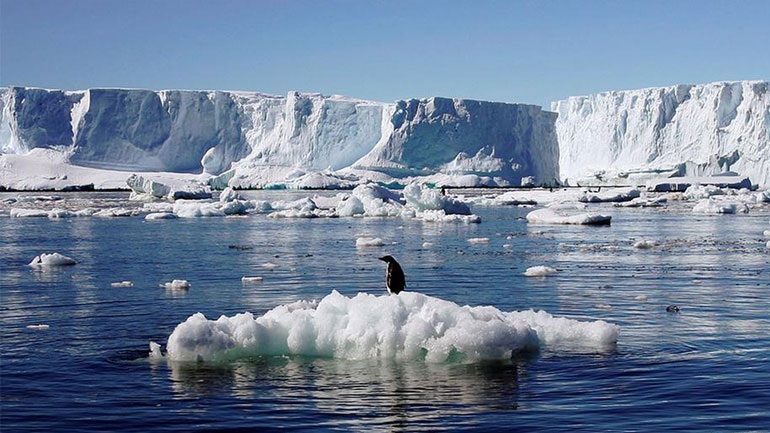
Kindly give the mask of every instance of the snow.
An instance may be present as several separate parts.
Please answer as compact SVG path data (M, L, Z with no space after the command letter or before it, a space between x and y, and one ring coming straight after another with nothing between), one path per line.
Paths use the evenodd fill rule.
M607 92L588 96L579 96L552 103L551 109L558 113L556 128L559 145L559 165L561 178L571 184L593 184L608 181L624 184L636 184L645 177L692 176L711 175L731 170L749 178L756 184L770 186L770 87L768 81L740 81Z
M598 213L589 212L569 215L561 211L549 208L543 208L528 213L526 217L528 222L538 224L559 224L582 225L609 225L611 221L611 216Z
M524 275L530 277L544 277L556 274L559 271L552 267L541 265L530 267L525 270Z
M35 257L29 264L29 266L34 267L51 267L68 266L75 265L77 262L73 259L69 257L63 255L57 252L49 254L43 253Z
M374 296L363 292L349 298L334 290L318 302L302 301L279 306L258 317L246 312L209 321L202 313L195 313L176 327L167 341L167 359L174 361L228 361L258 356L305 355L355 360L376 358L406 360L422 360L433 363L454 362L472 362L489 359L507 359L519 352L548 347L575 347L588 351L603 351L617 343L620 327L601 321L588 322L553 316L543 311L503 312L491 306L461 306L452 302L414 292L404 292L396 296ZM151 345L152 357L161 356L160 347Z

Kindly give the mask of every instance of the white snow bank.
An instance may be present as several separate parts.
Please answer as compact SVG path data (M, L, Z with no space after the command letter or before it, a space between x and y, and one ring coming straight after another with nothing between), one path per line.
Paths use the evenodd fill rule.
M469 362L487 359L505 359L520 351L550 346L558 349L562 345L589 351L601 351L613 347L619 337L619 327L602 321L587 322L555 317L543 311L503 312L491 306L469 307L414 292L404 292L396 296L377 296L361 293L351 298L334 291L319 302L302 301L276 307L258 318L247 312L230 317L222 316L216 320L209 320L201 313L196 313L177 326L168 339L167 350L168 359L176 361L225 361L265 355L300 355L355 359L383 358L388 359L423 359L428 362Z
M571 215L567 215L562 212L548 208L544 208L530 212L526 217L529 223L546 224L560 224L583 225L609 225L611 221L611 216L607 215L589 212Z
M539 265L541 266L535 266L527 268L524 275L530 277L544 277L556 274L558 271L554 268L547 266Z
M63 255L57 252L49 254L44 253L37 256L30 262L28 266L37 267L45 267L68 266L75 265L77 262L73 259L69 257Z

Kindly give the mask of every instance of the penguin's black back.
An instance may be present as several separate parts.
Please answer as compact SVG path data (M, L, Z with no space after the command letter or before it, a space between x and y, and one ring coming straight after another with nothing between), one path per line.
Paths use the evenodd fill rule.
M397 294L404 290L406 286L405 276L403 270L397 261L391 256L385 256L379 259L387 262L388 266L387 265L386 284L390 293Z

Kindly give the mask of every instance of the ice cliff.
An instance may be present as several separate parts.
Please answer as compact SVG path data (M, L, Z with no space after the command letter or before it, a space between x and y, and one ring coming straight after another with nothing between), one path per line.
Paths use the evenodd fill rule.
M439 98L415 99L388 104L343 97L291 92L285 97L246 92L103 89L70 92L32 88L13 87L0 89L0 153L24 155L38 148L54 148L66 153L71 164L112 170L199 173L210 175L217 186L264 187L303 179L299 186L325 186L395 178L448 174L444 181L451 184L451 176L472 176L480 182L497 185L518 185L525 176L549 183L558 177L557 146L554 128L555 116L535 106Z
M215 187L267 188L274 187L305 188L351 187L370 181L407 184L413 180L456 186L552 184L559 180L573 184L616 183L638 185L653 176L701 176L734 170L757 184L770 187L770 99L767 81L743 81L608 92L553 102L551 113L536 106L433 97L382 103L337 96L292 92L283 97L250 92L102 89L67 91L17 87L0 89L0 187L41 188L52 183L73 181L72 173L43 173L34 178L9 172L25 166L22 156L46 155L48 165L61 158L74 166L113 170L202 174Z
M769 83L765 81L743 81L739 82L721 82L699 85L683 85L627 91L614 91L588 96L574 97L553 103L551 109L559 114L556 125L560 153L559 162L561 178L572 184L583 182L589 183L621 177L643 176L651 173L697 176L714 174L725 171L733 171L749 177L754 184L770 185L770 102Z

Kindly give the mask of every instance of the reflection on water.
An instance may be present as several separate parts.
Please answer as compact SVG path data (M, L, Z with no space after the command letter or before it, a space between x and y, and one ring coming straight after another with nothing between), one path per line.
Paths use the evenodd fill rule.
M155 374L161 374L166 364L175 398L184 400L210 396L227 395L248 404L258 405L265 401L287 405L301 411L319 412L323 417L339 427L354 428L359 424L387 426L398 431L414 430L418 424L422 430L434 430L442 426L444 417L453 416L464 418L464 423L472 423L472 416L486 413L516 410L518 406L519 372L525 362L489 362L470 364L434 364L419 362L398 362L382 360L356 361L279 357L271 357L242 361L230 364L205 364L170 362L162 361L154 366Z

